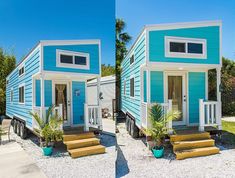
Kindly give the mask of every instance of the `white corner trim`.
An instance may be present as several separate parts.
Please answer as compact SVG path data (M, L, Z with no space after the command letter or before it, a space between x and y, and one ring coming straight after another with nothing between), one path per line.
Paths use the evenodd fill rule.
M206 39L196 38L187 38L181 37L169 36L165 36L165 53L165 57L172 58L189 58L202 59L206 59L207 57L207 41ZM176 42L185 43L185 52L171 52L170 49L170 42ZM202 44L202 54L190 53L188 51L188 43L191 43Z
M66 50L62 50L56 49L56 67L64 67L68 68L83 69L89 70L90 68L90 57L89 53L79 52L72 51ZM60 59L60 55L63 55L61 54L67 55L71 55L73 59L73 64L61 63ZM79 56L86 57L86 65L81 65L75 64L75 56Z

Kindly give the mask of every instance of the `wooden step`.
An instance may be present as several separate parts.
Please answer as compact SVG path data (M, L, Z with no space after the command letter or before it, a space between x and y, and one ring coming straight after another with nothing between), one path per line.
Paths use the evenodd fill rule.
M81 139L77 140L69 141L64 142L65 145L67 145L67 149L73 149L77 148L86 147L97 145L100 143L100 140L96 138L88 138L86 139Z
M176 151L190 149L197 148L210 147L214 146L215 141L212 139L207 139L203 140L198 140L188 141L184 141L172 142L173 147L173 151Z
M185 134L180 135L182 134L176 135L172 135L170 136L170 140L171 142L184 141L197 140L208 139L212 138L210 137L210 133L208 132L204 132L200 133L188 134L183 135Z
M218 148L214 146L212 147L199 148L184 150L180 151L176 151L175 153L176 155L176 159L179 160L187 158L202 156L206 156L215 154L219 153L219 148Z
M85 132L87 133L73 134L64 134L63 136L63 140L64 142L76 140L82 139L93 138L95 137L95 134L92 132Z
M105 147L101 145L96 145L94 146L87 147L72 149L67 151L70 153L70 154L72 158L76 158L84 156L92 155L96 154L100 154L105 153Z

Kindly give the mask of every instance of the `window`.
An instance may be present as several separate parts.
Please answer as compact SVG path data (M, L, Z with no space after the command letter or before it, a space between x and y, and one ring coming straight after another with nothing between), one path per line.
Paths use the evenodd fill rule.
M10 80L6 80L6 84L8 85L9 81Z
M60 67L74 68L83 69L89 69L89 54L87 53L76 52L70 51L61 50L57 50L57 66Z
M25 104L24 103L24 85L20 86L19 87L19 103Z
M134 97L134 78L131 78L130 81L130 96L133 97Z
M23 74L24 76L24 66L20 68L19 69L19 76L20 78Z
M124 95L126 95L126 79L124 82Z
M169 36L165 37L165 55L166 57L185 58L197 58L206 59L207 55L206 52L207 46L206 46L207 44L205 39L191 38L172 37L167 37Z
M13 87L10 92L10 102L13 102Z
M133 54L130 58L130 64L131 66L134 62L134 56Z

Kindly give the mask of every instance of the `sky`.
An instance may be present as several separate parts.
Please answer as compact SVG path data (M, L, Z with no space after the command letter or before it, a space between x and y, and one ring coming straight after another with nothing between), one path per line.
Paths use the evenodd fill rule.
M114 65L115 63L115 0L39 0L41 1L25 0L21 1L17 0L0 0L0 47L9 53L13 53L16 57L18 62L24 56L37 44L39 40L62 40L85 39L101 39L102 59L102 63Z
M222 55L227 58L235 60L235 0L116 0L116 17L121 18L125 21L127 25L125 30L132 36L132 40L128 46L133 43L141 31L144 25L153 24L169 23L186 22L200 21L217 20L222 20Z

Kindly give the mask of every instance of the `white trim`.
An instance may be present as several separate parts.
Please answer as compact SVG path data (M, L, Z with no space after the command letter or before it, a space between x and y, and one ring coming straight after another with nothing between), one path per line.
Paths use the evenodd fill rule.
M18 67L18 74L19 78L23 77L25 74L25 67L24 63L22 64ZM19 74L19 72L23 67L24 71L22 74Z
M205 74L205 99L208 100L208 71L206 71Z
M196 38L187 38L181 37L169 36L165 36L165 57L170 58L189 58L202 59L206 59L207 57L207 41L206 39ZM170 43L172 42L177 42L184 43L185 45L185 52L171 52L170 49ZM202 44L202 54L193 53L189 53L188 50L188 43L191 43Z
M130 67L131 69L133 65L134 67L135 61L135 55L133 51L129 57L129 61ZM133 56L133 62L131 63L130 64L131 60L132 56Z
M42 74L43 70L44 61L43 48L44 47L41 43L40 46L40 53L39 64L40 64L39 68L39 72L41 72Z
M56 49L56 67L64 67L68 68L83 69L89 70L90 68L90 57L89 53L79 52L67 50L64 50ZM60 59L60 55L67 55L72 56L73 63L71 64L66 63L62 63ZM86 65L83 65L75 64L75 56L79 56L87 58L86 59Z
M93 39L89 40L41 40L40 42L41 44L46 46L53 45L75 45L90 44L96 44L100 45L100 40L98 39Z
M25 104L25 87L25 83L22 83L18 85L18 94L19 92L18 96L19 96L18 100L18 104L23 105ZM24 87L24 99L23 97L24 101L24 102L21 102L19 101L20 97L19 88L22 88L20 87Z
M188 28L203 27L216 26L220 26L222 25L222 21L220 20L216 20L218 21L205 21L191 22L187 22L175 23L159 24L147 25L146 24L145 29L151 30L149 31L156 30L164 30L175 29Z
M135 76L133 75L131 75L129 79L130 90L129 93L130 91L129 95L130 100L131 99L135 99ZM131 79L134 79L134 96L131 96Z

